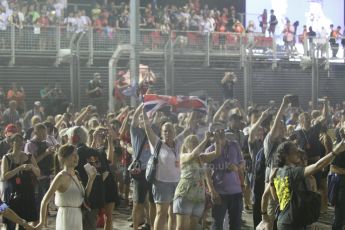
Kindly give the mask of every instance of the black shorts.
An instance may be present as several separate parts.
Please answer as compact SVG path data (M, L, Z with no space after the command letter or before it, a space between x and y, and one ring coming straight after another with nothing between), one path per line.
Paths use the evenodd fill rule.
M147 181L145 178L145 170L143 170L138 178L139 179L133 179L133 202L140 204L146 203L145 202L147 193L149 193L149 202L153 203L154 202L153 198L152 189L152 184L148 182Z
M116 182L114 176L110 173L107 178L106 178L104 182L105 198L105 203L114 203L119 204L119 199L117 187Z

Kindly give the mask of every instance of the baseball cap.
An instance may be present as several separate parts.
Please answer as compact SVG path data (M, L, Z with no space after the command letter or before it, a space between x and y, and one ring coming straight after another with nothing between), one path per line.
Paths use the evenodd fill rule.
M5 134L9 134L9 133L13 134L17 133L17 129L15 125L13 124L8 124L5 128Z

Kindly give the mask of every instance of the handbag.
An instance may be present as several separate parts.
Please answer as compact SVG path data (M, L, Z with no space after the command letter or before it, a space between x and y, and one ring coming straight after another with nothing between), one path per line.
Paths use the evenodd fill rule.
M159 153L161 148L162 143L163 142L159 139L155 147L154 152L149 159L146 170L145 176L146 180L150 183L153 183L154 179L155 179L157 166L158 162Z
M128 169L129 172L131 177L134 179L139 179L142 170L141 169L141 164L140 160L139 160L144 147L147 140L147 136L145 134L145 136L141 143L138 154L137 156L129 166Z

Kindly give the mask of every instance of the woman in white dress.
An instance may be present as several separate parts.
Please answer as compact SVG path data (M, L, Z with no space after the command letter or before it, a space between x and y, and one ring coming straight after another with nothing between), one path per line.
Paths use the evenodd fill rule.
M87 170L89 179L85 190L74 169L78 164L79 158L75 146L71 145L65 145L60 148L56 157L56 162L63 166L62 170L57 173L42 201L40 212L40 221L36 228L37 229L41 229L47 221L47 208L49 201L55 192L55 203L58 208L58 213L56 219L56 230L82 230L82 213L81 208L84 203L84 198L90 194L93 182L96 175L96 170L93 166L89 165ZM55 166L58 170L59 167Z

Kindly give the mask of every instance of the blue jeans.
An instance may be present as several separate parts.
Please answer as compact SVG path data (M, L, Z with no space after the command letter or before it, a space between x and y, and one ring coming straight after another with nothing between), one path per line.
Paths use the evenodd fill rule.
M238 193L240 194L226 195L220 194L221 200L221 204L219 205L214 205L212 209L212 216L214 220L214 222L212 226L212 230L222 230L223 228L223 224L226 211L228 211L229 217L229 229L232 230L241 230L242 222L242 214L243 206L242 193Z

